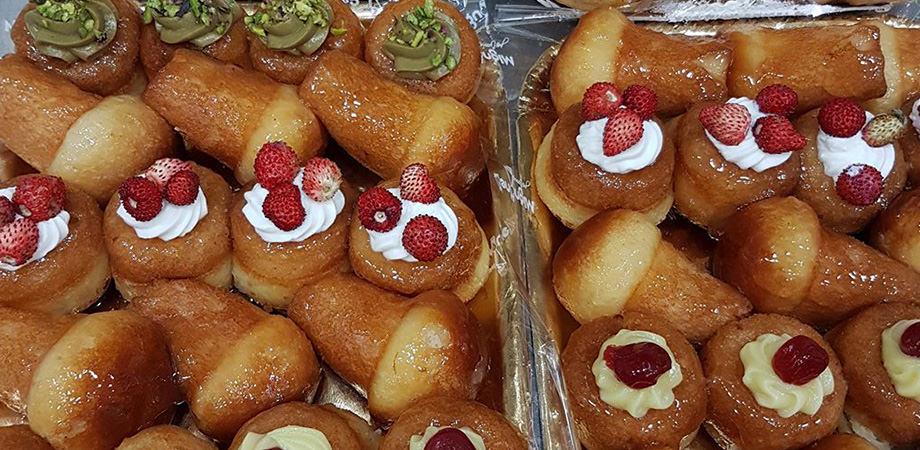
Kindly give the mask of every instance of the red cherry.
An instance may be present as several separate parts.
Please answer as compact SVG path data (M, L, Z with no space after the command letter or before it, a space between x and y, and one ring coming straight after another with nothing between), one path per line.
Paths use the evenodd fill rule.
M772 366L775 372L784 382L795 385L803 385L818 377L828 367L829 357L827 351L811 338L803 335L799 335L790 339L779 348L772 359Z
M606 364L615 374L618 379L632 389L641 389L655 385L659 377L671 369L672 365L671 357L662 347L650 342L639 342L622 346L608 346L604 352L604 359Z
M444 428L434 434L425 445L424 450L475 450L475 447L468 437L460 430L456 428Z
M920 322L916 322L905 329L901 336L899 345L902 352L907 355L914 357L920 358Z

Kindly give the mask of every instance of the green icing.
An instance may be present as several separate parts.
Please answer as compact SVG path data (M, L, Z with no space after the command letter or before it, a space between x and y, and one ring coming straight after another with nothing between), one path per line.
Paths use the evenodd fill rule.
M452 19L440 11L435 9L432 0L426 0L424 5L415 8L403 16L397 19L383 47L384 52L393 62L394 69L400 77L412 79L427 79L435 81L449 74L459 64L461 51L459 33Z
M69 62L80 60L87 60L110 44L117 32L118 11L109 0L36 0L37 7L27 12L24 18L26 27L33 39L37 50L42 54Z
M169 44L190 43L200 48L210 45L224 36L235 20L242 16L243 12L235 0L147 0L144 11L144 23L154 23L162 41Z
M288 52L297 55L311 55L321 47L330 33L336 36L344 34L345 30L330 27L333 20L333 12L326 0L271 0L262 3L258 11L245 19L246 27L261 39L270 49Z

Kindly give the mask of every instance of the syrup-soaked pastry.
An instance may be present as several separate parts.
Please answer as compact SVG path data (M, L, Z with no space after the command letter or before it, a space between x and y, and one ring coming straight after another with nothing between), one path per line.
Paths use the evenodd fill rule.
M872 246L889 256L911 267L916 271L920 273L920 190L905 191L894 200L890 206L877 217L870 230L869 239Z
M367 422L354 414L331 405L311 405L300 401L281 404L259 414L248 421L241 427L229 448L231 450L258 450L274 448L285 449L334 450L376 450L379 437Z
M909 126L907 126L903 134L898 140L899 145L903 153L904 158L907 165L907 174L908 184L915 188L920 185L920 95L916 95L911 100L906 102L901 108L901 112L909 121Z
M22 450L54 450L50 444L32 431L27 425L16 425L0 427L0 448Z
M19 157L0 142L0 182L5 182L17 176L29 173L36 171Z
M562 369L575 421L576 433L586 448L594 450L610 449L635 450L666 448L676 449L688 447L706 416L706 401L705 379L700 362L694 349L678 330L656 316L626 312L623 316L607 316L586 323L573 332L562 355Z
M669 243L692 263L701 269L708 271L710 266L710 260L716 241L704 230L677 216L670 216L658 225L663 239Z
M807 450L877 450L877 448L864 439L852 434L832 434L807 447Z
M880 21L869 22L878 28L882 53L884 57L884 74L887 90L884 96L864 102L867 108L874 113L884 113L900 107L907 101L912 100L920 93L920 50L915 44L920 37L920 30L913 28L897 28Z
M746 450L781 450L802 447L832 433L842 417L847 385L841 365L830 346L814 329L789 317L772 314L759 314L724 326L705 344L702 357L709 395L709 409L706 426L711 436L724 448L742 448Z
M145 429L138 433L124 440L115 450L216 450L216 446L211 442L195 436L186 429L173 425L159 425Z
M498 450L523 450L529 448L518 432L501 414L477 402L439 397L420 401L402 413L389 429L380 446L380 450L417 450L449 448L453 449Z

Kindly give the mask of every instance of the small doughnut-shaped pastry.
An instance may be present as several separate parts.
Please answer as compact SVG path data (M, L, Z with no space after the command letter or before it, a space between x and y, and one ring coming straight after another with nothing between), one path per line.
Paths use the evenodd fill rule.
M287 448L292 445L312 443L314 448L329 448L337 450L376 450L379 436L366 421L350 412L328 405L312 405L301 402L290 402L278 405L257 415L245 423L237 433L229 448L231 450L254 450L270 448Z
M186 429L173 425L159 425L145 429L138 433L124 440L115 450L216 450L216 446L210 442L195 436Z
M871 244L880 251L920 272L920 190L905 191L895 199L889 207L878 216L870 229L869 239Z
M909 124L898 141L907 165L907 184L915 188L920 186L920 95L916 95L901 106L901 111L904 116L908 118Z
M23 450L54 450L50 444L32 431L27 425L16 425L0 427L0 448Z
M422 450L428 448L469 448L499 450L522 450L529 448L518 432L502 415L477 402L440 397L435 397L420 401L402 413L392 425L380 444L380 450Z

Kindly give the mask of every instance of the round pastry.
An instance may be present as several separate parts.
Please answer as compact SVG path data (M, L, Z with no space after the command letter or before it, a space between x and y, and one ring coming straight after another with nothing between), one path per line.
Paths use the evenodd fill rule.
M300 401L281 404L259 414L248 421L239 430L229 448L231 450L257 450L274 448L285 449L298 449L373 450L377 448L378 435L367 422L350 412L329 405L315 406Z
M440 397L421 400L399 416L381 442L380 450L429 450L434 449L519 450L528 449L527 444L515 428L500 414L477 402Z
M901 193L886 210L879 214L871 228L869 237L872 245L889 256L910 266L916 271L920 273L920 190L915 189Z
M22 450L53 450L53 447L42 438L34 433L27 425L17 425L13 426L8 426L0 427L0 448Z
M229 232L228 213L231 195L229 186L219 175L194 163L168 158L157 161L143 173L124 182L118 192L112 196L105 211L104 230L116 287L125 298L131 300L147 284L159 279L174 279L195 278L217 287L228 289L231 285L231 245Z
M915 100L909 101L902 106L901 113L908 118L911 126L907 126L905 131L898 141L903 152L905 160L907 164L907 173L908 183L914 187L920 186L920 95Z
M25 175L0 184L0 293L0 304L13 307L64 314L83 310L96 301L103 293L110 279L109 260L103 241L102 226L102 214L94 199L82 191L66 184L60 178L43 175Z
M215 444L195 436L186 429L171 425L159 425L145 429L131 437L125 439L115 450L216 450Z
M790 317L772 314L759 314L724 326L705 345L702 356L709 394L709 411L706 424L711 436L725 448L742 448L746 450L778 450L802 447L832 433L842 416L847 387L840 364L829 345L814 329Z
M685 448L692 442L706 415L705 379L695 350L679 331L664 321L647 314L627 313L621 316L603 317L582 325L572 334L562 355L562 368L579 438L587 449L634 450L666 448Z
M534 174L537 191L544 203L566 227L575 228L598 212L609 209L628 209L644 212L655 224L664 219L672 204L672 172L674 164L674 144L664 131L662 123L654 117L657 100L655 93L646 87L637 85L629 86L621 93L611 83L601 82L593 85L585 92L583 100L566 109L543 140L536 157Z
M807 448L809 450L877 450L877 448L865 440L853 434L833 434L815 443Z
M389 180L362 193L358 199L350 229L349 254L352 267L357 275L383 288L405 294L415 294L436 289L451 291L465 302L471 300L484 284L490 269L490 246L473 213L451 190L435 182L423 164L413 164L404 169L400 180Z

